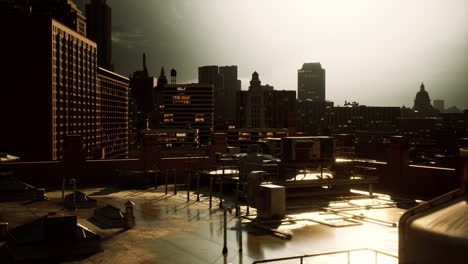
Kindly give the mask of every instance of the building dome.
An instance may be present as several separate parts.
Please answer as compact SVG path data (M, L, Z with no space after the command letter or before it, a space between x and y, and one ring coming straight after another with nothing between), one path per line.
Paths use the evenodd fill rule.
M414 110L418 111L419 112L426 112L432 110L432 108L430 98L428 93L425 89L425 87L423 83L421 83L420 90L416 95L414 102Z

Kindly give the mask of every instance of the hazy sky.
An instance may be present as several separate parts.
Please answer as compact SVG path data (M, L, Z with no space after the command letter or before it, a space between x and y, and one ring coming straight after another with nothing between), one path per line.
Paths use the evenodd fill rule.
M422 80L432 99L444 99L447 107L455 105L461 108L468 108L468 0L309 0L163 0L107 0L113 11L113 60L116 72L129 76L131 72L141 69L141 53L146 52L150 73L158 76L161 67L178 69L178 82L196 82L198 67L205 65L237 65L243 89L247 89L252 72L257 71L263 84L271 84L277 89L297 90L297 71L304 62L320 62L326 70L326 98L342 106L345 99L368 105L412 106L415 95Z

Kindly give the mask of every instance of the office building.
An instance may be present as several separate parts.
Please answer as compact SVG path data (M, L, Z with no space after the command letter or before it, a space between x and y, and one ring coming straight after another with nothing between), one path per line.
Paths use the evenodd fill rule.
M102 158L106 159L119 158L126 158L128 155L128 141L129 133L128 128L129 124L128 115L128 93L129 79L125 77L100 67L97 69L97 82L101 97L100 106L101 104L102 143Z
M236 96L237 92L241 91L241 82L238 78L238 70L237 66L223 66L219 68L219 72L222 90L221 98L223 107L221 111L221 119L225 121L225 126L230 126L235 125L238 105L237 97Z
M440 112L444 112L445 111L445 107L444 100L438 99L434 100L433 101L433 108L434 108Z
M111 33L111 8L106 4L106 0L92 0L89 4L86 5L87 31L87 37L96 42L98 49L98 64L99 66L109 70L113 70L112 60Z
M331 129L331 133L353 133L358 130L373 131L394 131L397 126L398 119L401 115L401 111L399 107L381 107L360 105L355 102L346 102L344 106L330 107L326 108L326 111L324 119L325 126Z
M308 99L316 101L325 101L325 69L323 69L320 63L304 63L301 69L298 70L298 100L306 100Z
M58 160L62 158L65 136L71 134L81 134L83 141L83 149L87 158L100 158L102 141L101 136L101 118L100 95L97 85L97 47L95 43L82 35L53 19L33 16L27 17L4 17L0 19L2 37L7 41L2 41L0 49L7 52L2 52L2 63L7 66L3 68L2 82L5 88L0 99L1 121L8 125L8 129L2 129L2 146L6 152L20 157L24 160Z
M207 66L199 67L199 84L211 84L214 88L214 120L216 129L223 130L230 126L235 125L237 108L238 103L236 99L236 93L241 90L240 81L237 76L237 66L224 66L220 67L212 65L213 66Z
M316 101L309 99L305 100L297 100L297 116L296 114L297 121L297 131L302 132L307 135L320 135L324 126L324 118L326 111L328 107L333 107L333 102L329 101Z
M248 91L241 91L237 92L238 111L237 122L237 128L288 128L295 117L296 109L296 91L280 91L274 90L274 87L269 85L262 85L257 72L254 72L251 79L249 89ZM295 120L292 124L295 126Z
M213 131L213 113L214 109L213 86L209 84L167 84L161 87L157 87L160 98L159 108L160 120L160 129L186 129L190 130L197 129L200 140L200 144L204 145L208 144L210 138Z

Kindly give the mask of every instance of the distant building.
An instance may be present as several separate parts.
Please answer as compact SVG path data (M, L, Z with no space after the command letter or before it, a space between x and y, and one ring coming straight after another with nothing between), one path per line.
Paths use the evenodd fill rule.
M432 107L430 98L428 93L425 89L424 83L421 83L420 90L416 95L414 102L413 110L415 115L415 116L428 117L437 115L437 111Z
M129 82L130 90L130 113L132 120L132 126L137 130L145 129L151 127L155 127L155 121L151 118L153 113L155 109L154 87L155 83L154 77L149 76L148 71L146 65L146 57L143 53L143 70L135 71L130 77L130 84Z
M19 156L24 160L60 160L63 156L64 140L66 135L79 134L83 137L83 149L86 156L90 158L101 158L101 110L99 105L101 100L97 84L97 47L95 43L82 35L53 19L42 17L30 16L32 17L0 17L0 21L2 38L9 41L1 41L0 46L2 53L2 63L7 66L2 68L2 84L10 89L4 89L0 98L0 112L2 122L7 125L9 129L2 129L0 138L3 151Z
M102 136L102 158L106 159L121 158L127 158L128 156L129 133L128 128L129 124L128 115L128 93L129 79L100 67L99 66L97 73L97 82L101 97L101 114Z
M145 134L154 134L158 136L158 140L159 144L165 149L188 148L187 151L188 153L191 148L196 148L200 146L200 141L197 129L173 129L167 128L169 129L156 129L146 130L142 132Z
M240 147L242 152L246 152L249 146L253 144L259 144L262 139L269 138L280 138L288 136L288 130L285 128L235 128L231 129L228 129L227 132L228 146L235 146Z
M327 101L316 101L309 99L305 100L298 100L297 105L297 112L296 116L297 122L297 131L305 133L306 135L310 135L314 136L316 135L320 135L324 124L324 118L326 111L328 107L333 107L333 102Z
M214 112L213 86L209 84L168 84L158 88L160 100L159 105L160 125L160 129L186 129L190 130L194 129L198 130L198 134L200 139L200 143L206 145L210 139L213 128L213 110Z
M111 28L112 24L111 19L111 8L106 4L106 0L91 0L91 2L86 5L87 31L86 36L96 42L98 49L98 64L99 66L109 70L113 70L112 59L111 36Z
M444 100L437 99L439 100L433 100L433 107L440 112L444 112L445 111L445 107Z
M296 99L296 95L295 91L280 91L274 90L274 87L269 85L262 85L257 72L254 72L251 79L249 89L248 91L239 91L237 97L239 111L238 109L237 128L289 128L292 124L295 128Z
M360 104L354 102L352 103L347 103L343 106L329 107L326 110L324 120L326 127L330 128L332 133L353 133L357 130L374 131L394 131L397 125L398 119L401 115L401 109L398 107L381 107L358 105Z
M316 101L325 101L325 69L323 69L320 63L304 63L301 69L298 70L298 99L303 101L308 99Z
M237 113L238 103L236 95L241 89L241 82L238 78L238 70L237 66L223 66L219 68L220 81L222 89L221 92L221 101L223 106L222 113L220 117L224 122L223 126L228 125L234 125L236 121L236 117Z
M214 65L208 66L199 67L198 71L199 73L199 84L209 84L213 85L214 91L214 120L216 129L223 130L228 126L235 124L237 107L238 103L236 99L236 93L241 90L240 84L240 80L237 79L237 66L224 66L220 67Z

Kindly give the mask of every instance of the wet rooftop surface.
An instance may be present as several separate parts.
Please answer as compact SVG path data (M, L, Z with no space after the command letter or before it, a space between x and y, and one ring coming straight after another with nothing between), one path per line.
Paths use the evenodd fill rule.
M235 263L251 263L256 260L361 248L370 248L397 255L398 239L398 229L391 223L397 223L404 209L397 208L389 196L381 196L371 199L364 197L326 199L312 198L288 201L289 210L286 215L291 221L278 226L278 231L293 235L290 240L281 239L248 224L248 220L244 218L242 230L243 252L239 252L236 226L237 222L234 212L228 215L228 223L227 240L228 254L223 256L223 212L219 207L217 198L213 198L213 209L209 208L207 195L201 196L201 201L196 203L196 196L192 191L189 203L187 200L187 191L181 190L175 196L171 190L166 196L162 187L157 190L151 188L143 190L125 190L110 188L83 189L79 190L98 200L98 208L110 204L125 211L124 204L129 200L135 202L135 212L136 226L129 230L106 227L92 219L94 208L73 210L62 210L61 191L48 192L49 201L27 202L10 202L0 203L0 221L9 222L10 229L54 211L64 215L78 214L79 222L101 236L104 251L84 259L67 263ZM305 259L303 263L346 263L346 256L342 254L330 258L324 257ZM374 263L373 255L358 252L352 254L352 263ZM338 214L324 214L323 207L344 212ZM397 263L395 259L381 257L378 263ZM366 221L362 216L370 217L379 221ZM299 260L278 262L281 263L299 263ZM244 215L247 207L243 206L241 210ZM249 211L255 218L255 209ZM342 217L354 218L347 220Z

